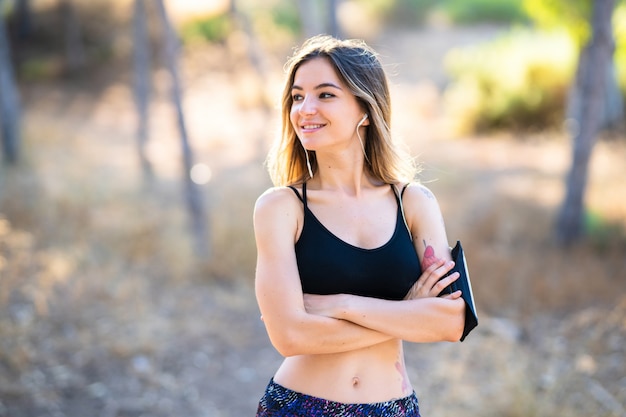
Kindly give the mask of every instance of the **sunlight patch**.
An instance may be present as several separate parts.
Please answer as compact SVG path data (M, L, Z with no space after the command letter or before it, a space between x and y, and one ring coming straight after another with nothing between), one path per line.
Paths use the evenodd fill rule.
M208 183L211 179L212 175L212 172L209 166L203 163L197 163L192 167L190 172L190 176L193 182L199 185L203 185Z

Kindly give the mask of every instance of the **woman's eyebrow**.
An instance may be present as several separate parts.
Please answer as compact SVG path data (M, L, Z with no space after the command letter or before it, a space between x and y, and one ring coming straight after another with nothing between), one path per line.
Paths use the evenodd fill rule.
M318 85L314 88L316 90L330 87L331 88L336 88L334 89L342 90L342 88L333 83L327 82L326 83L322 83ZM294 85L290 88L293 90L303 90L302 86Z

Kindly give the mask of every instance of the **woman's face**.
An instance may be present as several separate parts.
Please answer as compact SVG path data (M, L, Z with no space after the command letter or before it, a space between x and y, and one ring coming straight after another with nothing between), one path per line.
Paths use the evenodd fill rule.
M356 126L362 119L365 112L355 97L341 81L330 61L326 58L315 58L302 64L296 71L291 91L293 101L290 114L291 124L306 150L323 151L341 151L355 147L361 153L360 145L356 133ZM367 126L370 122L366 119L361 126Z

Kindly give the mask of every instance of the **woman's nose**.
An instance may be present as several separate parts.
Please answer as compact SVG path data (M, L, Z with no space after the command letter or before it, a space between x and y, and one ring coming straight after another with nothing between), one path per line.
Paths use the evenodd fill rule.
M311 96L307 95L303 99L300 103L299 109L298 110L300 114L304 115L308 115L313 114L316 112L317 108L315 101Z

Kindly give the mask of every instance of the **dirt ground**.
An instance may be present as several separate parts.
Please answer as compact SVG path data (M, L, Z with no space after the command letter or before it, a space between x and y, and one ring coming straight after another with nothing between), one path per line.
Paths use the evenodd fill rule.
M255 198L270 184L262 165L263 154L276 130L276 111L258 108L264 94L277 94L280 88L280 57L268 60L264 92L259 93L257 75L243 68L239 74L204 70L223 58L217 49L211 57L198 50L185 60L187 118L197 160L212 167L212 180L203 188L212 224L214 262L199 264L190 258L180 193L178 146L162 72L155 75L157 92L152 110L153 145L150 150L158 180L146 187L136 166L133 139L134 108L127 78L104 74L106 88L87 91L86 86L31 85L24 88L27 163L18 169L0 171L0 417L79 416L117 417L164 416L243 417L253 415L264 388L281 360L267 339L253 294L254 245L250 217ZM569 141L556 132L518 137L506 133L466 139L449 139L441 113L441 90L447 83L440 64L446 50L496 36L499 28L441 29L383 34L372 43L382 51L384 61L397 67L392 79L395 114L394 128L423 163L422 180L436 193L444 213L450 241L461 240L467 252L481 325L462 343L406 344L407 365L425 417L467 416L626 416L626 245L623 236L581 244L563 251L550 238L554 216L563 195L563 176L569 164ZM626 227L626 141L599 142L594 154L588 198L590 206L614 227Z

